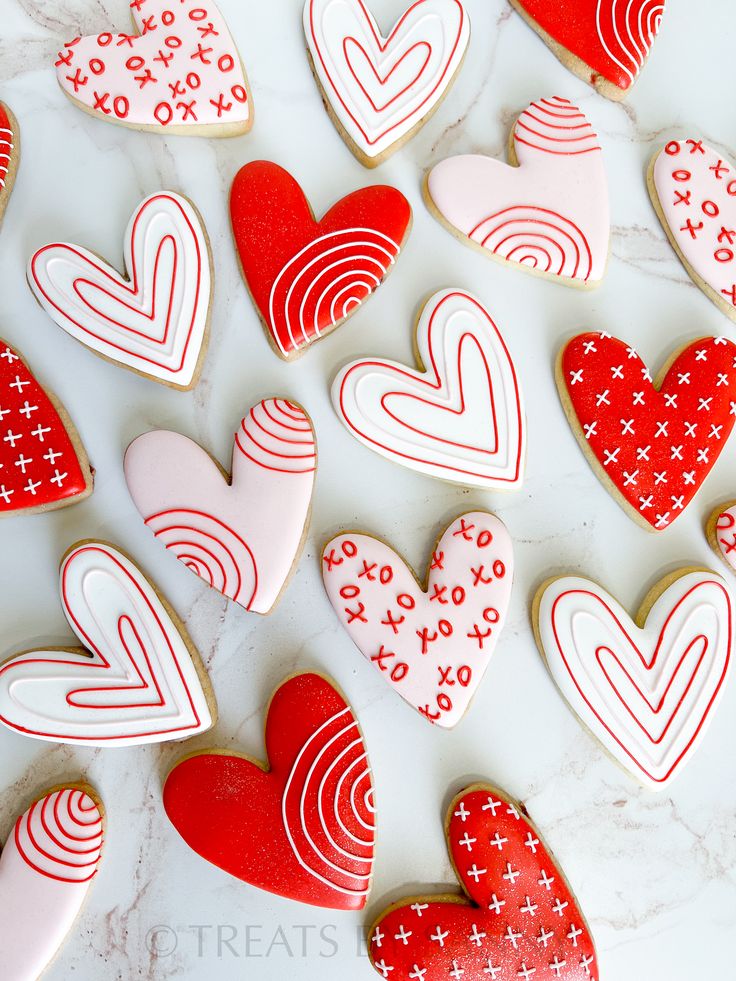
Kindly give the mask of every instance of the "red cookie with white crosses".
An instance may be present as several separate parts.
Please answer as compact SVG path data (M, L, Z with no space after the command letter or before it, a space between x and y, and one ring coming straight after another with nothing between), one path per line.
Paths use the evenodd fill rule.
M600 480L624 509L647 530L660 530L670 526L689 504L721 455L736 418L736 345L722 337L701 337L673 353L655 380L634 349L621 340L601 331L577 335L563 347L557 360L556 380L563 407L580 445Z
M0 101L0 221L2 220L14 183L20 158L20 139L18 123L8 106Z
M385 979L392 981L560 981L598 981L599 973L593 937L567 881L522 805L491 785L475 784L461 792L450 805L445 825L449 856L466 896L451 894L408 898L388 908L369 931L369 954L373 967Z
M247 132L253 124L253 108L248 82L236 44L214 0L130 0L135 34L104 32L94 36L78 37L64 44L55 63L59 86L76 106L98 118L141 130L181 135L234 136Z
M486 671L504 625L511 594L513 574L513 544L503 521L488 512L476 511L460 515L445 530L433 550L425 585L420 585L414 573L389 545L367 534L349 532L333 538L323 549L322 571L325 588L337 616L365 658L373 664L388 684L429 722L450 729L462 718Z
M244 165L233 180L230 202L232 228L243 276L275 353L287 360L301 354L310 344L338 328L378 288L395 263L409 233L412 214L408 200L397 189L379 184L354 191L335 203L318 222L301 187L290 173L273 162L260 160Z
M74 426L65 409L52 393L41 385L19 353L0 338L0 516L15 514L30 514L62 507L85 499L93 490L93 474L83 446Z

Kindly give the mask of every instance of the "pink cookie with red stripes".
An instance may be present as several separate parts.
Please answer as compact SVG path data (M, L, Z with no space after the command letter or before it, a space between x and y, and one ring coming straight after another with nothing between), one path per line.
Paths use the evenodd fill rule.
M456 236L502 261L571 286L591 288L599 284L605 273L609 249L610 217L607 180L602 153L597 137L585 115L569 101L557 97L540 99L521 114L514 127L509 154L511 166L479 154L454 156L441 162L430 171L426 184L426 196L431 210Z
M124 462L125 476L131 496L150 530L184 565L218 591L251 612L266 614L274 607L299 557L307 531L317 462L315 435L310 419L299 405L276 397L256 403L244 417L235 436L231 474L226 473L214 459L195 442L175 432L157 430L138 437L127 449Z

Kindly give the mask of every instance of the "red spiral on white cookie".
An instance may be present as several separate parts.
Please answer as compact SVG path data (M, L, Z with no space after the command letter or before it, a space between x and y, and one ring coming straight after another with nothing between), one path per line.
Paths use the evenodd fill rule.
M102 815L96 802L80 788L69 787L51 793L34 803L16 822L14 834L17 850L28 865L38 873L61 882L78 883L87 882L95 875L101 852L103 837Z
M313 431L309 418L299 406L284 399L264 400L252 407L236 436L236 448L248 458L266 469L289 473L312 473L316 467L316 448Z
M371 773L358 725L350 709L346 708L332 717L311 735L298 754L287 781L282 801L283 824L294 855L302 867L321 882L344 894L363 896L369 891L374 835L374 811Z
M598 0L596 11L596 27L601 45L611 59L633 82L639 73L650 50L659 28L664 10L664 0Z
M469 233L472 239L501 258L522 264L546 274L588 280L592 270L592 252L584 234L575 223L554 211L534 206L513 206L484 219Z
M597 135L583 113L568 100L558 97L552 97L539 100L522 113L517 121L514 135L515 141L545 152L557 155L576 155L600 150Z
M310 243L288 262L274 281L269 298L269 316L273 333L283 353L287 354L302 347L344 319L378 287L400 251L400 245L374 228L352 228L329 233Z

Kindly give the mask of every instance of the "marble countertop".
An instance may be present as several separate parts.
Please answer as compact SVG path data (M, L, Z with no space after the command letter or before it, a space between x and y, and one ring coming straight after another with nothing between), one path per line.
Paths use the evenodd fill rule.
M57 562L69 543L98 535L123 547L153 576L184 620L209 670L221 711L216 730L184 745L105 751L50 745L0 730L0 835L9 833L18 807L49 785L86 776L107 803L107 843L100 873L73 933L48 972L48 979L371 979L361 931L387 903L426 886L454 885L441 829L444 810L453 793L476 778L491 780L523 801L557 855L592 926L604 981L683 981L730 976L736 925L736 686L732 679L700 751L672 787L658 796L640 788L611 762L572 716L550 679L534 644L528 610L535 585L552 572L579 571L603 582L633 613L653 582L682 563L719 566L702 533L703 519L719 501L736 496L734 449L728 449L687 513L668 532L650 536L626 517L598 482L575 444L556 395L551 363L562 339L583 328L604 328L631 341L654 370L678 344L701 334L733 334L733 328L690 281L662 233L646 193L644 169L651 152L669 137L700 136L727 156L736 147L734 17L732 0L670 0L658 44L627 103L611 104L566 72L504 0L467 0L473 36L464 67L441 110L412 142L376 171L365 171L348 151L323 110L306 58L300 20L302 0L219 1L247 66L256 105L256 125L248 136L222 141L146 135L99 122L74 108L57 88L52 65L59 44L78 34L129 28L126 0L3 0L0 95L15 111L22 129L22 163L0 238L0 329L68 405L98 474L92 497L60 512L2 522L0 577L1 655L43 642L62 643L70 638L57 597ZM283 675L311 667L331 674L350 698L364 729L376 779L379 833L373 890L364 915L338 914L297 905L246 886L199 859L170 827L161 806L162 776L182 753L215 744L262 757L263 706ZM131 438L152 427L172 428L193 437L227 463L232 434L247 404L273 393L304 403L316 424L321 456L311 529L298 570L275 613L263 620L227 603L164 553L139 519L124 485L121 454ZM469 714L453 732L430 729L389 690L340 628L323 593L318 560L321 543L342 527L362 527L386 538L421 571L436 535L454 515L475 505L496 510L517 543L517 573L510 621ZM470 288L485 301L513 350L526 392L530 439L524 490L509 496L464 490L411 473L369 452L346 433L331 409L328 386L337 368L356 355L374 353L410 362L412 321L427 294L448 285ZM578 101L601 137L609 172L614 226L610 266L602 288L585 294L505 269L461 245L430 216L421 199L421 175L448 154L471 151L502 155L513 117L535 98L556 94ZM215 256L216 282L211 342L201 381L191 394L169 390L97 359L54 327L25 286L24 266L31 250L60 234L122 265L121 233L140 198L163 187L188 194L205 217ZM271 158L295 173L319 214L354 187L386 181L403 190L414 208L414 229L396 272L351 322L293 364L282 363L271 351L240 278L228 224L227 194L237 168L256 158ZM399 0L371 0L381 24L389 25L404 6Z

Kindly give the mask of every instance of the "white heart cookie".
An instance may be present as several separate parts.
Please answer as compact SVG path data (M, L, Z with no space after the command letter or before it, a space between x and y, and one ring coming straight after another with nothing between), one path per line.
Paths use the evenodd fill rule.
M334 538L324 547L322 569L325 587L336 614L362 654L375 665L392 688L427 719L443 728L452 728L464 714L483 677L505 622L513 579L513 545L504 524L493 514L479 511L462 514L445 531L432 554L425 589L420 588L412 571L391 547L367 534L347 533Z
M643 624L634 622L616 600L593 581L576 577L557 578L542 586L535 602L535 622L541 649L553 678L575 713L599 740L614 759L649 788L657 790L666 786L690 758L709 724L729 670L734 628L733 601L725 581L713 572L687 570L656 596Z

